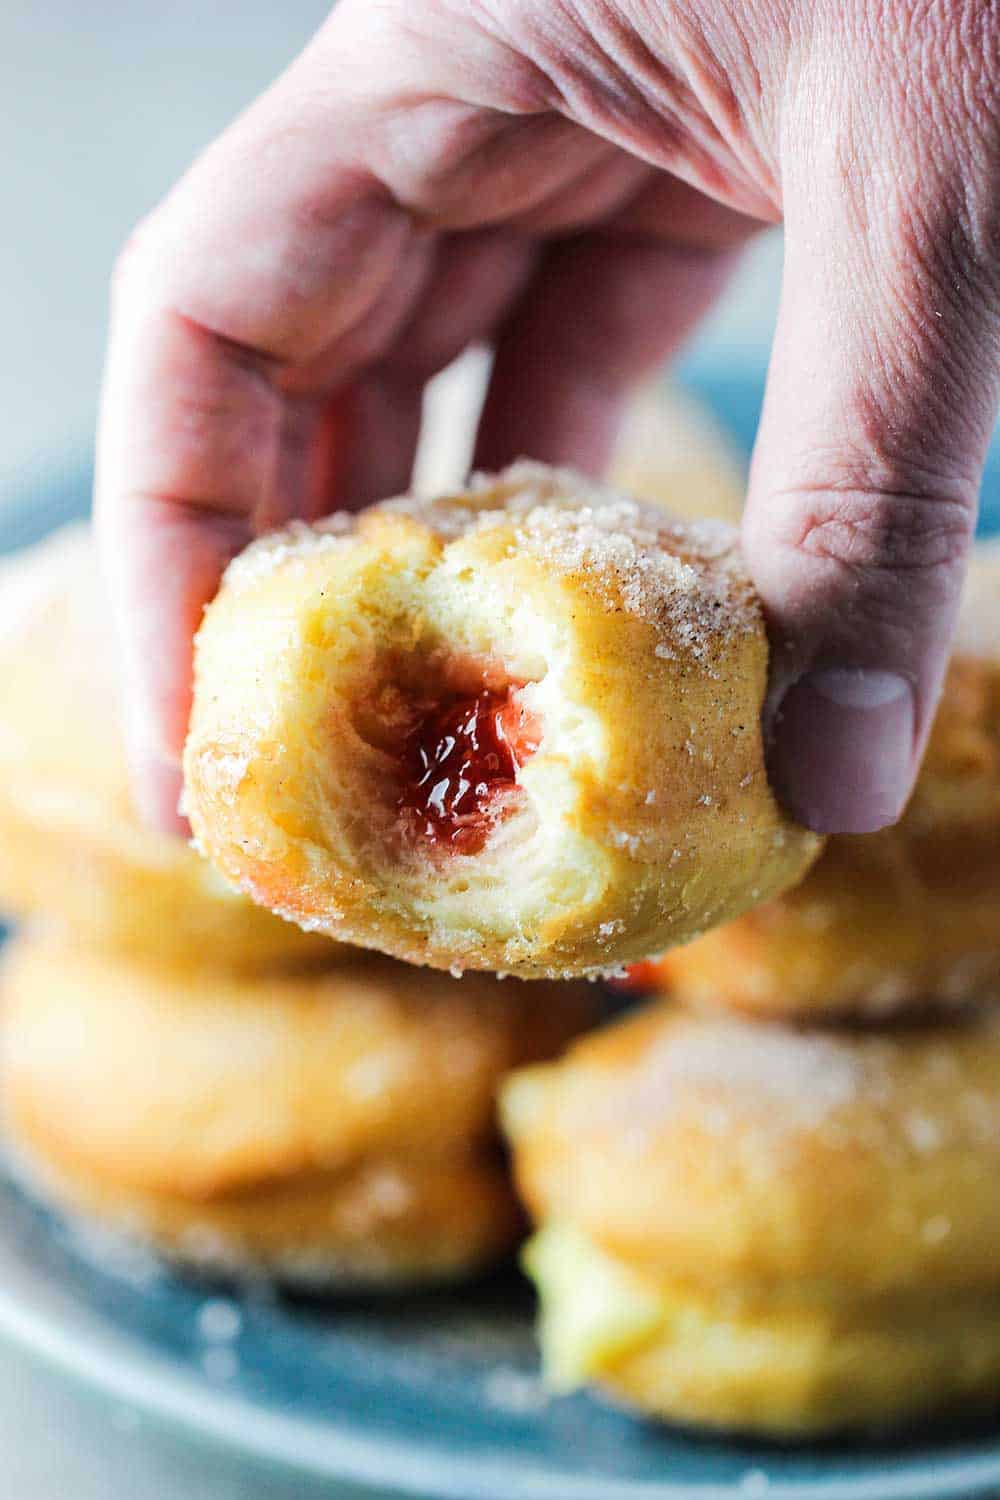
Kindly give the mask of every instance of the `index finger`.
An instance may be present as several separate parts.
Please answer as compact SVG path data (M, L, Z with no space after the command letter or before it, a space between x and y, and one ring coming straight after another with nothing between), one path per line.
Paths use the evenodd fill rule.
M159 822L180 789L176 769L190 709L191 639L225 565L265 517L289 513L289 497L280 495L282 441L292 399L328 396L383 351L414 301L437 227L485 225L530 209L586 165L595 147L584 134L547 113L549 102L523 85L529 74L502 44L449 16L447 45L400 25L392 9L344 2L287 74L214 144L135 236L117 266L98 444L97 520L122 650L130 743L149 813ZM520 128L532 131L536 149L520 153L521 171L510 171L509 135Z

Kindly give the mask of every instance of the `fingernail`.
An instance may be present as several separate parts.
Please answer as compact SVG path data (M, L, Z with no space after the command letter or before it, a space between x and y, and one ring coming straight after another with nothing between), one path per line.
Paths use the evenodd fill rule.
M775 792L791 814L800 822L820 833L870 833L896 821L906 804L914 777L914 697L909 681L896 673L867 669L831 668L811 671L790 687L775 714L769 769Z

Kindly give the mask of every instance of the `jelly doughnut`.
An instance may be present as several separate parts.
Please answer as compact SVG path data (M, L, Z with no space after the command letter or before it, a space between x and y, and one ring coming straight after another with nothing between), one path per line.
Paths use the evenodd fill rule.
M663 1003L575 1044L564 1061L523 1070L506 1085L502 1107L522 1194L540 1228L524 1259L541 1293L541 1338L548 1377L561 1390L588 1383L640 1412L688 1424L786 1437L897 1424L946 1408L1000 1405L1000 1017L993 1011L916 1028L804 1032L776 1023L697 1014Z
M153 833L140 824L130 797L115 684L113 642L90 532L82 525L66 529L4 564L0 592L0 913L63 929L86 941L171 962L206 960L250 966L280 960L329 959L333 945L261 910L233 890L180 839Z
M183 1262L218 1269L272 1272L283 1278L331 1285L444 1277L471 1271L509 1250L520 1224L494 1130L494 1097L498 1081L511 1065L552 1055L595 1016L596 994L589 986L553 986L543 1008L517 984L474 975L462 981L367 955L325 973L226 978L217 971L160 969L26 937L12 944L2 968L2 1096L8 1146L15 1169L41 1196L152 1245Z
M185 757L186 805L199 845L224 876L260 903L309 928L423 964L556 977L604 971L686 939L788 886L809 866L820 841L785 818L767 786L759 721L767 671L767 636L730 527L721 522L673 523L659 509L617 497L571 473L525 463L441 501L397 500L311 528L297 526L253 544L230 567L197 637L194 705Z

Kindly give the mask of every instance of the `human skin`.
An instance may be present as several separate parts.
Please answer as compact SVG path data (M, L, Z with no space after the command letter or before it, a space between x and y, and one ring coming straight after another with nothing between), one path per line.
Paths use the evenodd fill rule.
M762 223L785 223L782 298L744 524L744 543L775 646L766 716L772 780L791 811L818 831L865 832L894 821L906 801L940 688L999 393L1000 0L362 0L342 0L298 60L202 156L132 237L117 264L98 450L97 519L122 648L136 785L149 818L176 827L180 753L190 708L192 634L228 560L263 528L366 502L408 486L424 383L472 341L492 342L497 357L477 440L476 464L493 469L521 454L599 471L630 386L674 349L713 302L742 246Z

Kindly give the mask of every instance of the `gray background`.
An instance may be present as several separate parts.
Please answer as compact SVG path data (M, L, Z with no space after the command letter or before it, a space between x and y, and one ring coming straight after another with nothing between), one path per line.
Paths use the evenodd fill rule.
M107 280L116 249L134 224L156 201L202 145L287 62L327 12L326 0L246 0L242 4L187 0L0 0L0 325L3 329L3 358L0 364L0 494L27 464L59 467L90 444L104 341ZM694 350L697 362L725 363L749 357L758 361L772 325L781 244L771 235L750 255L748 265Z

